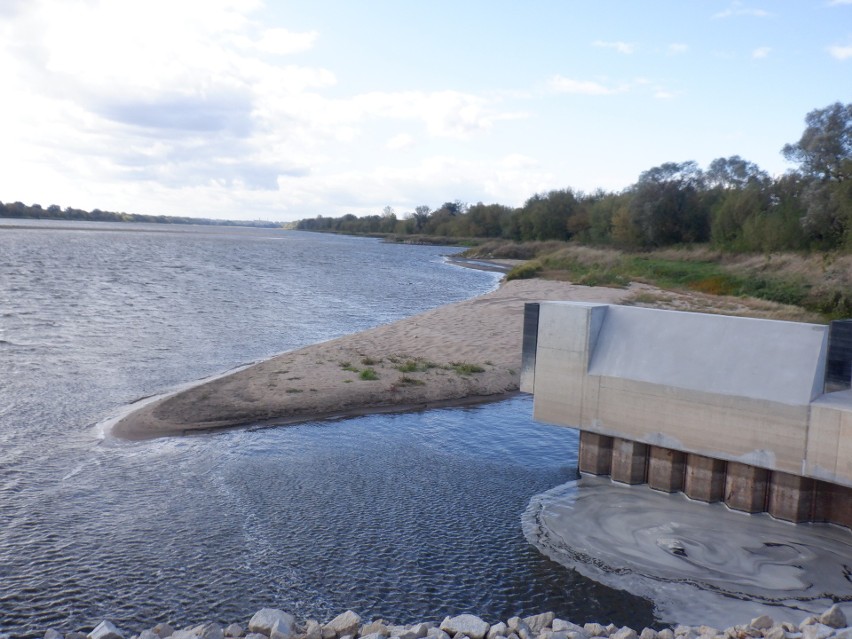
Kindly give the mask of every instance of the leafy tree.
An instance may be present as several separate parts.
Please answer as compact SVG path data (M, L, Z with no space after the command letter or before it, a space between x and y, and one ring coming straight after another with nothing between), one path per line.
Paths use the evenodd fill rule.
M666 163L643 172L634 188L630 209L632 222L638 233L640 241L644 246L661 246L679 243L701 242L709 239L709 212L701 196L704 183L703 174L694 161L679 163Z
M837 102L829 106L809 112L805 118L806 128L798 142L785 145L782 150L784 157L790 161L799 163L804 174L825 181L835 180L841 181L852 177L852 167L846 160L852 159L852 104L845 105Z
M756 164L743 159L737 155L726 158L718 158L712 161L704 174L705 181L708 186L726 189L740 189L755 183L764 185L770 182L769 175Z

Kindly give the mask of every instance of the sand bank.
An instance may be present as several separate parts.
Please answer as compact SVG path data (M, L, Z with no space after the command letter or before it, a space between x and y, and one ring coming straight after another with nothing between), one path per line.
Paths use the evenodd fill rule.
M442 307L383 326L289 352L145 404L119 419L112 427L112 434L123 438L142 439L265 422L283 424L370 412L399 411L498 398L518 389L521 360L523 310L525 302L551 300L577 300L619 303L635 293L635 287L620 289L580 286L564 282L541 280L515 280L486 295Z

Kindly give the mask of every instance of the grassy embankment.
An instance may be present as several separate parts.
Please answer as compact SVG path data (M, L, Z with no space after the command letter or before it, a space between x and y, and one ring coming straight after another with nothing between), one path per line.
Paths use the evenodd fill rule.
M724 253L705 247L671 248L639 253L553 242L516 243L492 240L476 246L461 254L470 258L515 259L527 260L507 274L508 279L536 277L564 280L591 286L626 286L631 282L641 282L671 291L686 291L699 295L725 296L744 300L763 300L787 307L775 309L777 318L816 321L852 317L852 254L794 254L740 255ZM635 303L666 305L665 294L643 293ZM759 314L766 316L769 309L763 307ZM804 308L805 314L790 307Z

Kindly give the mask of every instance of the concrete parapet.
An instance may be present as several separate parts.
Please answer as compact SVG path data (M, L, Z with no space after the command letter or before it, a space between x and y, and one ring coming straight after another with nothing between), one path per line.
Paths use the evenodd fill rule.
M655 490L672 493L683 491L687 453L656 446L650 446L648 465L648 485Z

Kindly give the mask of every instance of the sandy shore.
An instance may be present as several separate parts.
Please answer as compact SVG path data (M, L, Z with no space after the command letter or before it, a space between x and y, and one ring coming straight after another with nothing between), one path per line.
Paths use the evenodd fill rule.
M280 424L381 411L400 411L499 398L518 389L521 360L523 311L525 301L576 300L619 303L635 293L634 287L623 289L597 288L544 280L515 280L486 295L442 307L393 323L279 355L244 369L147 403L116 421L111 434L128 439L142 439L263 422Z

